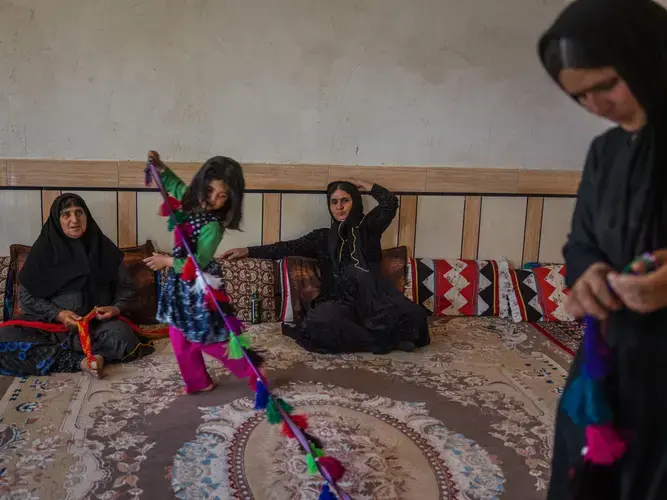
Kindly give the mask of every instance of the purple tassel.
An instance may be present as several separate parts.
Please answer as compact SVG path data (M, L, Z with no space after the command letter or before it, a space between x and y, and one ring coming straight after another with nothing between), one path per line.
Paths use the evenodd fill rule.
M607 360L608 350L600 331L600 324L598 320L590 316L586 316L585 321L584 348L584 364L587 375L591 378L598 380L607 376L609 371Z
M330 487L328 483L324 483L320 494L318 498L320 500L336 500L336 496L332 493Z
M267 408L269 398L269 394L267 389L262 380L258 379L256 386L256 393L254 409L257 410L263 410Z
M149 188L152 184L152 175L150 165L151 167L151 163L149 162L144 170L145 176L145 186Z

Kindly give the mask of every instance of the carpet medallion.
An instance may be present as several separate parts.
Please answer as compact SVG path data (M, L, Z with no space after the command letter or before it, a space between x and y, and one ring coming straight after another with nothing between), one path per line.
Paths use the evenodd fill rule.
M544 499L552 447L553 417L571 357L529 324L514 324L493 318L438 319L432 326L432 344L422 351L378 356L369 354L332 356L309 354L281 335L277 325L261 325L250 330L255 343L264 350L273 386L300 413L308 414L311 431L322 440L328 453L340 459L349 470L342 485L356 499ZM252 409L250 390L213 361L207 363L219 386L210 393L181 397L175 395L182 382L168 341L159 342L155 353L132 364L110 366L106 379L93 380L80 374L58 374L45 378L0 378L0 498L15 499L259 499L316 499L321 483L307 473L302 452Z

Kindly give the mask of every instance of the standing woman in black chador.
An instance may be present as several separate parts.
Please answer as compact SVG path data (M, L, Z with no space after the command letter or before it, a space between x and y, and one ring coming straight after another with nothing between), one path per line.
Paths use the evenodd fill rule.
M584 428L571 420L561 401L558 413L549 499L667 500L667 56L667 10L650 0L577 0L568 6L539 42L539 55L547 71L566 93L588 111L618 124L593 141L585 165L570 233L564 251L571 294L567 308L577 317L588 315L604 321L604 335L610 351L612 371L604 380L603 391L610 405L613 427L623 433L628 449L607 466L593 465L583 458ZM643 252L653 252L659 265L655 271L638 275L618 274ZM565 392L582 371L582 350L576 355Z
M422 308L407 298L382 276L380 264L382 258L381 237L394 218L398 208L398 197L380 185L358 181L339 181L330 183L326 193L332 222L330 227L315 230L296 240L257 247L229 250L222 257L232 260L247 257L278 260L290 256L317 258L323 285L304 318L298 318L295 326L283 325L283 332L308 351L323 353L370 352L381 354L396 350L411 351L429 344L430 340L426 314ZM364 215L360 189L369 192L379 205Z

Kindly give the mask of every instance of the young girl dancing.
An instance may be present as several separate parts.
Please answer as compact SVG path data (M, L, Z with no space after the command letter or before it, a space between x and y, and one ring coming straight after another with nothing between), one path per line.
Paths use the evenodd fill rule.
M230 360L226 352L229 333L224 321L202 287L198 284L180 235L186 240L204 274L205 280L214 291L215 298L228 316L235 313L224 290L221 266L214 256L226 229L238 230L242 215L242 204L245 184L241 166L231 158L217 156L206 161L197 173L188 187L162 162L157 152L149 151L149 157L160 174L163 185L171 197L168 204L179 215L181 232L175 230L175 243L172 257L156 254L143 261L154 271L169 268L158 306L157 320L170 324L170 338L185 385L181 393L188 394L213 390L214 384L205 367L203 352L219 360L238 378L250 377L250 386L254 389L256 381L253 370L245 358ZM263 358L256 352L247 348L247 354L263 375ZM162 215L169 215L169 211L162 208Z

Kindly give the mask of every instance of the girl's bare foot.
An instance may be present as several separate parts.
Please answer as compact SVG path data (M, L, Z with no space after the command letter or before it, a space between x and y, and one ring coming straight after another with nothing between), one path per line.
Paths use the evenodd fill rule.
M195 394L198 392L208 392L212 391L215 387L215 384L212 383L198 391L190 392L187 391L186 387L183 387L178 390L178 395L186 395Z
M100 355L94 355L94 359L90 361L90 366L89 361L86 357L81 361L80 366L82 371L95 378L100 379L103 377L104 358Z

